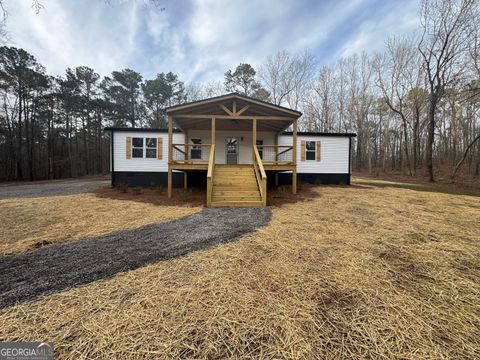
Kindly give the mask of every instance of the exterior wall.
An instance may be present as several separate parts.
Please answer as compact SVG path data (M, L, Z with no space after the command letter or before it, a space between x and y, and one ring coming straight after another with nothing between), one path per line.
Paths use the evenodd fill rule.
M346 136L340 136L336 137L332 136L311 136L297 135L297 174L304 174L312 173L323 174L349 174L349 149L350 139ZM321 161L309 160L301 161L301 144L302 140L307 141L321 141ZM292 135L280 135L278 142L279 145L285 145L292 144Z
M168 133L164 132L145 132L113 131L113 158L114 162L113 167L115 172L168 172ZM163 148L162 159L140 158L136 158L126 159L126 138L129 137L141 137L145 138L150 137L156 138L161 137L163 138ZM180 133L173 133L173 143L184 143L185 139L184 134Z
M216 131L215 144L215 164L226 164L226 147L225 145L227 137L235 137L239 138L239 164L252 164L252 131L223 131ZM188 133L188 138L198 138L202 139L202 143L207 144L211 144L211 132L204 130L190 130ZM264 145L274 145L275 137L275 132L269 132L257 131L257 140L263 140ZM292 140L290 138L290 146Z
M134 131L113 131L113 162L112 184L127 184L133 186L167 185L168 159L168 132ZM344 136L299 135L297 139L297 173L298 181L319 184L350 184L350 166L350 137ZM252 164L252 131L216 131L216 164L225 164L226 160L225 145L225 137L239 137L239 164ZM126 159L126 139L128 137L163 137L163 155L161 160L156 159L136 158ZM301 161L301 141L321 141L321 161L309 160ZM210 131L192 131L188 132L188 138L200 138L205 145L211 143ZM274 145L276 133L258 131L257 140L263 140L265 145ZM189 176L189 185L196 183L201 184L205 177L199 172ZM291 172L279 173L279 184L291 184ZM278 145L292 145L292 135L279 135L278 140ZM173 176L174 186L183 186L183 172L174 172ZM173 143L186 143L185 135L181 133L173 133ZM198 177L202 181L195 181Z

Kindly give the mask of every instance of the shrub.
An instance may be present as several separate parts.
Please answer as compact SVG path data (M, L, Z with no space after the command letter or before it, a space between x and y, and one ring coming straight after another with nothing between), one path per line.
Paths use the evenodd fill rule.
M303 189L303 185L302 181L298 181L297 186L297 190L300 191Z
M192 189L185 190L185 188L180 194L180 199L183 201L187 201L191 199L192 191Z
M140 195L142 191L142 188L140 187L136 187L132 188L132 193L135 195Z
M153 189L156 193L160 194L160 195L164 193L164 189L163 185L157 185L159 186L155 186Z
M128 185L123 183L118 183L120 184L116 184L115 188L118 189L116 190L122 193L127 193L129 187Z

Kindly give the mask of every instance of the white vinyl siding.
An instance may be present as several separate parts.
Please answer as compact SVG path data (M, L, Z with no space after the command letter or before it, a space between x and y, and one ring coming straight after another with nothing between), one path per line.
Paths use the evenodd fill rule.
M297 135L297 173L313 173L348 174L349 170L349 137L345 136L340 136L336 137L332 136L309 136ZM311 160L301 161L301 144L302 140L306 141L320 141L321 161L315 161ZM292 145L292 135L280 135L278 140L279 145Z
M215 164L226 164L226 138L235 137L239 139L239 158L238 160L239 164L252 164L252 131L228 131L221 130L216 131L215 158ZM189 130L188 133L189 139L201 139L203 144L211 144L211 136L209 130ZM275 133L269 132L257 131L257 140L263 140L263 145L274 145Z
M114 171L137 172L168 172L168 132L154 132L122 131L113 131L114 157ZM146 149L146 138L157 138L161 137L163 139L162 144L163 149L162 154L162 159L160 160L156 158L146 158L148 157L126 159L126 137L139 138L144 138L144 156ZM184 143L186 137L181 133L173 133L173 143Z
M114 151L114 170L130 172L168 172L168 132L161 132L113 131ZM349 136L307 136L299 135L297 139L297 173L349 174ZM226 157L225 148L225 137L239 137L239 164L252 164L252 131L216 131L216 164L225 164ZM136 158L126 159L126 137L144 137L144 152L147 138L162 138L162 159L150 158ZM301 161L301 141L320 141L321 161ZM203 144L211 144L210 131L191 130L188 134L190 138L201 139ZM257 140L263 140L264 145L273 145L275 134L271 132L257 132ZM280 135L278 139L278 145L292 145L292 135ZM173 143L186 143L185 135L181 133L173 133Z

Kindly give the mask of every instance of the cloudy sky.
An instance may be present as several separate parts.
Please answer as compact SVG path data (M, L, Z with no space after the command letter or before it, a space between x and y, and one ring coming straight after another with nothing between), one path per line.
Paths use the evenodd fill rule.
M137 70L146 78L153 78L156 73L172 71L188 82L200 82L222 79L225 71L241 62L248 62L257 68L269 55L281 50L296 52L308 49L316 56L318 66L330 63L342 56L381 49L389 35L409 33L418 26L418 0L171 0L159 0L160 7L152 6L145 0L40 0L44 7L38 14L31 8L32 0L6 0L8 7L8 29L10 33L10 45L24 48L35 56L47 69L49 73L59 75L64 73L65 68L86 65L93 68L102 75L127 67Z

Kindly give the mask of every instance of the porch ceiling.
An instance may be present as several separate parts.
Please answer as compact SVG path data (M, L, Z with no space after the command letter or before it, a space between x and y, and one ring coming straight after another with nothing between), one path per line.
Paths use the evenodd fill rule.
M215 125L216 131L224 130L235 131L252 131L252 120L231 118L227 119L220 119L216 118ZM211 130L211 119L178 119L174 118L174 123L184 131L191 130ZM265 131L278 132L283 131L291 125L294 120L257 120L257 131Z

